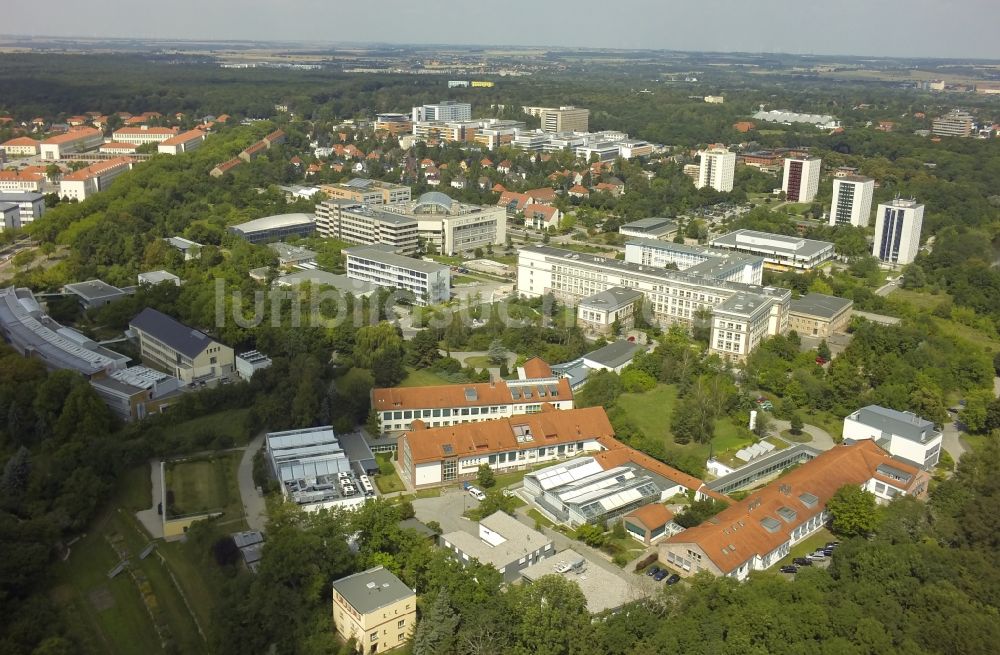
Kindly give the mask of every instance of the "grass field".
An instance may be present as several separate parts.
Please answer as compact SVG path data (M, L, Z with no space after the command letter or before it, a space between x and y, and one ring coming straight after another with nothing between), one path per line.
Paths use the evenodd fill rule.
M168 516L181 516L212 511L223 511L227 517L241 516L242 512L237 480L237 472L242 453L238 452L228 452L213 456L168 463L165 468L165 485L167 490L173 492L173 501L167 508Z
M466 357L463 362L465 366L471 366L479 369L499 366L492 363L488 356L480 355Z
M920 310L932 311L941 304L949 299L948 295L943 293L935 295L897 287L889 294L888 298L894 302L902 302L910 305Z
M675 443L669 426L677 396L676 388L672 385L660 384L650 391L637 394L622 394L615 403L624 410L636 426L648 437L662 440L668 451L683 451L694 452L700 457L707 459L710 451L719 454L737 450L752 442L752 437L726 417L716 421L715 434L711 444L692 444L680 445Z
M247 416L250 412L250 408L226 410L180 423L171 428L172 432L183 438L188 438L207 433L217 436L225 436L229 437L233 446L245 445L249 440L251 436L244 428Z
M405 488L397 473L392 463L392 453L377 453L376 457L380 470L380 474L375 477L375 483L381 493L389 493L405 491Z
M400 384L401 387L414 387L450 384L448 381L429 370L407 368L408 375Z

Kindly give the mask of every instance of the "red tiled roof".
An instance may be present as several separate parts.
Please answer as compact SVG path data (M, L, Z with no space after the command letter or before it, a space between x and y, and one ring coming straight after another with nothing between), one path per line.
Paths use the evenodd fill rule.
M242 159L234 158L225 162L219 164L214 168L223 173L243 163Z
M600 439L600 444L609 449L593 455L605 470L623 465L630 462L656 473L681 485L690 490L697 491L719 500L729 502L728 498L724 495L711 490L698 478L678 470L646 454L627 446L612 436Z
M552 377L553 373L549 364L544 360L538 357L534 357L524 362L523 367L526 378L531 379L536 379Z
M569 189L569 193L585 195L589 195L589 190L581 185L577 184Z
M421 421L415 421L415 428L399 436L400 445L405 441L409 446L411 461L415 464L439 461L445 457L464 457L469 455L502 452L530 447L544 447L590 439L598 439L614 433L603 407L557 410L546 403L540 413L520 415L475 423L465 423L452 426L420 429ZM528 427L533 438L531 442L518 441L514 428L522 426Z
M844 485L862 485L874 477L908 493L926 475L911 466L891 457L871 440L863 440L855 444L836 446L727 508L714 517L669 539L667 543L696 544L724 574L732 571L755 556L769 553L788 540L793 529L823 511L827 502ZM876 471L882 463L912 476L909 484L887 478ZM787 523L776 511L783 506L797 513L793 521ZM760 523L766 516L777 520L779 524L774 533L769 531ZM800 497L808 492L819 500L811 507L807 506Z
M434 408L445 408L505 404L515 403L510 389L504 380L493 382L442 385L418 387L377 388L372 390L372 407L376 411ZM546 388L546 396L540 395L538 388L532 388L534 398L540 401L553 400L570 400L574 397L568 381L564 378L555 383L546 383L545 387L556 386L558 396L550 396ZM475 390L474 399L469 399L466 394L467 390Z
M9 146L33 146L37 147L39 145L39 141L29 137L23 136L14 138L0 144L0 147Z
M166 135L176 135L179 130L175 127L125 127L114 131L112 136L119 135L138 135L143 134Z
M524 195L528 196L537 203L541 203L544 204L555 201L556 197L556 193L554 189L546 187L527 190Z
M40 143L49 145L53 144L63 144L85 139L102 134L99 129L94 128L84 127L67 133L51 137Z
M86 180L116 169L130 165L133 160L127 157L120 157L94 164L62 177L63 181L77 181Z
M176 135L160 142L160 145L179 145L195 139L203 138L205 134L202 130L192 129Z
M674 518L674 513L663 505L658 503L650 503L631 512L625 515L625 519L632 518L638 521L650 531L654 530L663 526Z

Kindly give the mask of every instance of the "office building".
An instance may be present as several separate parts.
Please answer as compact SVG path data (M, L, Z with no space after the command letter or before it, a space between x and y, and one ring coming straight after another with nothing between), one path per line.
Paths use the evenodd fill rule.
M384 205L408 202L411 200L411 190L409 186L362 178L355 178L346 183L328 184L322 185L318 188L331 200L349 201L356 204L373 205Z
M676 234L678 226L676 222L670 219L657 217L641 219L624 224L619 227L619 233L625 236L639 238L657 239L667 241L671 240Z
M746 283L747 279L760 281L761 259L728 253L720 257L711 254L718 251L679 253L706 257L701 262L680 271L665 268L644 255L660 253L660 248L680 245L660 241L642 240L626 245L626 261L573 252L547 246L525 246L518 251L518 291L524 297L539 297L551 292L559 300L575 306L584 298L613 287L622 287L639 290L644 296L643 306L650 320L664 327L673 323L690 324L712 321L710 350L722 356L741 360L767 336L787 332L789 291ZM643 257L638 262L629 256L629 245L633 245Z
M936 136L944 136L969 137L972 133L974 126L974 118L970 113L956 109L943 116L934 119L932 125L932 133Z
M886 264L893 266L901 266L912 262L918 253L923 219L924 206L911 199L898 199L879 204L876 211L875 238L872 254Z
M710 243L711 247L761 257L768 268L780 270L809 270L815 268L835 257L834 243L808 239L800 237L768 233L745 229L741 229L713 239Z
M792 157L784 159L784 168L782 190L786 195L787 201L805 203L812 202L818 191L820 172L822 160L815 157Z
M854 175L834 177L832 201L829 219L829 224L833 226L840 225L852 225L858 227L868 227L870 220L875 183L873 179Z
M736 154L721 146L716 146L699 152L700 158L699 174L696 183L696 188L711 187L721 192L729 192L733 190L736 160Z
M428 249L432 248L441 254L454 255L493 245L502 245L506 238L506 210L502 207L481 206L461 203L440 192L429 192L420 196L417 200L373 207L353 205L349 203L323 202L317 210L320 234L358 243L383 243L406 252L416 251L416 239L422 239Z
M126 155L137 154L139 147L139 145L127 143L115 142L103 142L98 149L98 152L103 154Z
M124 369L113 371L104 377L93 378L89 381L95 391L115 414L124 421L141 420L149 415L161 412L180 395L180 381L171 375L143 366L134 366Z
M126 368L129 357L105 348L77 331L60 325L45 313L29 289L8 287L0 290L0 336L20 354L26 357L40 359L48 370L73 370L88 378L101 377L114 371Z
M891 455L924 470L931 470L938 464L943 441L943 435L932 422L924 419L911 412L902 412L875 405L871 405L860 409L844 418L843 435L844 443L853 443L865 440L872 440Z
M558 378L545 363L535 359L543 365L542 370L534 370L531 378L515 380L498 379L491 382L412 387L377 388L371 391L371 405L378 418L380 433L397 433L412 429L417 420L428 428L444 427L493 420L523 414L533 414L541 411L543 404L548 403L556 409L570 410L574 407L573 393L567 380Z
M613 437L613 430L603 407L558 410L545 403L541 412L445 427L427 427L423 420L415 421L412 428L398 438L399 461L403 474L413 487L419 488L475 478L480 465L487 464L495 471L516 470L603 449L598 437Z
M439 539L441 546L452 552L454 557L465 566L473 560L496 569L500 572L505 582L510 583L519 579L523 570L555 554L555 549L551 538L529 527L513 517L500 510L478 522L478 535L462 530L442 534Z
M259 218L248 222L228 227L229 232L252 243L264 243L269 241L280 240L292 235L303 236L311 236L316 230L316 218L314 214L292 213Z
M403 645L412 635L416 624L416 593L385 568L379 566L332 582L333 621L336 630L345 643L353 639L360 655L371 655L388 651Z
M852 445L839 445L800 465L742 500L732 503L716 516L693 528L689 528L659 544L660 559L686 577L703 571L744 581L752 571L768 569L789 554L792 548L828 524L830 517L825 504L844 485L859 486L874 494L881 504L899 495L926 496L928 475L906 463L891 457L869 439Z
M137 145L143 145L151 143L161 143L178 135L178 128L156 127L143 126L139 127L126 127L118 129L112 133L112 141L120 143L125 143Z
M59 160L66 154L81 152L97 147L103 140L103 134L99 129L83 127L45 139L39 144L41 159L49 161Z
M413 302L421 305L441 303L450 299L450 267L441 264L403 256L395 253L392 246L368 246L362 245L344 249L342 253L345 258L345 267L348 278L407 293Z
M384 113L376 115L376 120L374 126L375 131L384 131L394 136L399 136L412 133L413 123L408 115L396 113Z
M653 267L657 269L670 268L690 274L708 277L713 279L757 285L761 284L764 264L763 257L742 254L729 251L701 246L693 246L666 241L644 238L634 238L625 242L625 262Z
M556 108L545 108L540 111L541 128L544 132L551 133L574 132L589 132L589 110L570 106Z
M265 438L265 456L273 474L280 483L284 497L308 511L317 511L324 508L339 507L348 508L362 504L371 495L360 480L364 473L356 468L331 426L317 427L268 433Z
M132 168L133 160L128 157L119 157L105 161L96 163L61 177L59 188L59 194L62 199L83 201L94 194L107 189L118 176Z
M158 152L163 154L176 155L192 151L199 147L204 141L206 137L205 131L194 129L170 137L160 142L157 147Z
M411 115L411 120L415 123L429 121L439 121L443 122L454 121L468 121L472 119L471 112L471 104L450 100L434 104L427 104L420 107L413 107Z
M172 374L186 384L215 380L229 375L234 369L234 352L231 348L212 339L203 333L187 326L152 308L146 308L130 321L129 328L139 341L140 351L143 359Z
M789 311L789 330L794 330L801 336L811 336L825 339L835 334L847 332L852 313L853 301L832 296L816 293L809 293L804 296L791 300Z

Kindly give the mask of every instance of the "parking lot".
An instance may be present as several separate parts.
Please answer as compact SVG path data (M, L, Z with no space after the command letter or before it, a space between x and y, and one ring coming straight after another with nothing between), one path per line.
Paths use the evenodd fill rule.
M477 506L479 502L465 491L458 487L447 487L442 489L440 497L414 499L412 502L417 519L426 524L429 521L436 521L441 527L443 533L453 532L461 530L474 534L478 534L478 529L476 523L462 516L464 512Z

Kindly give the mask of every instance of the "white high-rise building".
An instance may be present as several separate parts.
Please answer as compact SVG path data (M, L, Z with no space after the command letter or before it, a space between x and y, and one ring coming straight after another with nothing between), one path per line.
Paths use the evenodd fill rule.
M701 188L709 186L721 192L729 192L733 190L734 177L735 173L736 155L720 145L699 152L701 160L696 187Z
M821 165L821 159L813 157L803 158L785 158L784 163L784 169L782 189L785 193L787 201L804 203L813 201L818 191L819 180Z
M434 104L429 104L418 107L413 107L412 112L412 119L414 122L421 121L464 121L471 120L471 104L450 100Z
M924 210L924 206L911 199L897 199L890 202L879 204L876 213L875 239L872 254L885 263L893 265L904 265L913 261L918 251Z
M870 178L857 176L848 176L834 179L833 186L832 202L830 210L829 222L830 226L843 225L851 225L859 227L865 227L869 226L874 187L874 180Z

